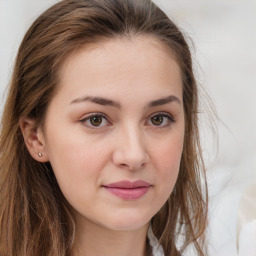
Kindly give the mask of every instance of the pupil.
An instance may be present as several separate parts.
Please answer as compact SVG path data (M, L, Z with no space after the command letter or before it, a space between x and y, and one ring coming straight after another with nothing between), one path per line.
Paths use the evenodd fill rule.
M155 116L151 119L153 124L157 125L161 125L163 121L163 117L159 115L158 115L156 116Z
M91 124L95 126L99 126L100 125L102 121L102 117L100 116L94 116L90 118Z

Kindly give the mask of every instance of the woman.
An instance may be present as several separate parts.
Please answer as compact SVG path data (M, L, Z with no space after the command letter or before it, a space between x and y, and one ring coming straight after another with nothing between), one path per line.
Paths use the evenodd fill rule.
M182 34L172 21L150 0L64 0L51 7L36 20L26 34L20 46L2 119L0 167L1 172L0 227L0 256L55 255L87 256L94 255L181 255L189 244L193 244L198 255L204 255L204 232L207 220L207 192L201 188L201 177L205 178L198 131L198 91L193 72L189 48Z

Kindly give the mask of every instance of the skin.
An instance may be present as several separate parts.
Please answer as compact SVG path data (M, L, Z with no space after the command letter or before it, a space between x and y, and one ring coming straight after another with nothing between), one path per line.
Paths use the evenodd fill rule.
M47 111L44 129L38 128L34 136L27 135L27 146L32 156L39 161L50 161L61 190L73 209L77 224L77 232L73 255L134 255L141 256L145 254L145 244L147 231L150 219L158 212L171 194L177 178L183 146L184 132L184 117L182 97L182 82L180 68L170 52L165 47L162 43L150 37L143 36L130 39L114 39L103 42L93 48L80 50L67 58L60 71L60 87L50 104ZM102 186L124 180L132 181L143 180L151 185L144 195L136 199L124 199L111 193ZM30 131L33 122L27 119L20 123L24 131ZM108 100L95 102L95 97ZM43 156L39 157L37 152L42 152ZM159 103L158 99L166 99ZM94 114L94 120L90 118Z

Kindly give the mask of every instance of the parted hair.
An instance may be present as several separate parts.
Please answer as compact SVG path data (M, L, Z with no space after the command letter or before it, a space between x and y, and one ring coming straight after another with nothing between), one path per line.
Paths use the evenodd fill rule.
M167 16L167 15L150 0L63 0L52 6L37 18L28 30L23 39L18 52L1 120L0 147L0 256L69 256L74 240L76 227L74 218L71 213L70 206L61 192L52 170L50 163L40 163L33 159L27 150L19 124L20 117L28 117L34 119L38 126L43 125L48 106L57 91L59 82L58 76L61 64L73 52L83 47L119 37L123 38L144 35L150 36L158 40L167 47L175 58L181 70L183 86L183 101L185 117L185 127L184 144L178 178L174 190L167 201L151 221L153 231L163 248L165 256L174 256L181 255L189 244L193 245L198 255L205 256L205 231L207 223L208 198L204 164L201 151L198 124L198 86L195 79L190 49L182 32ZM202 180L205 181L202 187Z

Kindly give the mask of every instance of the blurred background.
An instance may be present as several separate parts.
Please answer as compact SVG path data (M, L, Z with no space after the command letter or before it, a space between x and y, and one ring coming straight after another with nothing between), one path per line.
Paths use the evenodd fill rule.
M208 103L202 106L203 147L208 169L208 179L210 195L210 208L209 241L210 256L236 256L236 227L238 202L244 189L251 183L256 180L256 0L156 0L155 1L181 29L185 34L190 44L194 58L194 64L198 82L207 92L215 106L218 117L215 121L218 127L219 142L217 151L217 137L209 132L209 126L204 124L209 122L208 115L211 109L207 107ZM3 108L5 88L11 76L14 60L20 43L25 32L38 15L57 0L0 0L0 114ZM201 98L205 98L204 93Z

